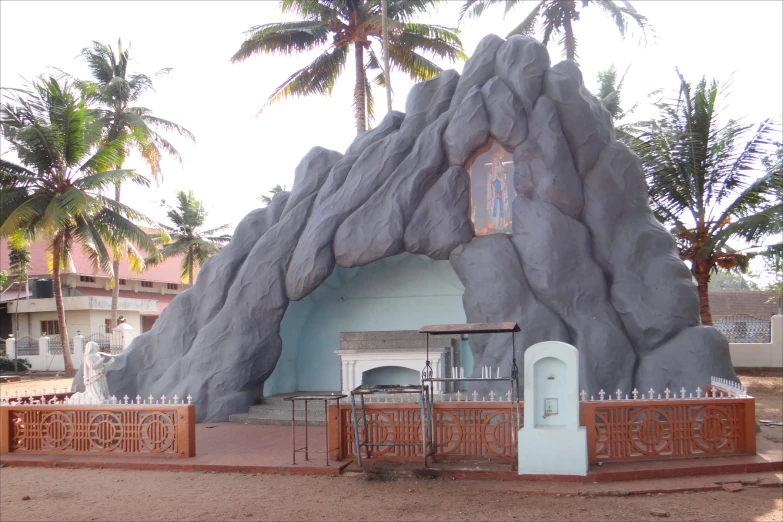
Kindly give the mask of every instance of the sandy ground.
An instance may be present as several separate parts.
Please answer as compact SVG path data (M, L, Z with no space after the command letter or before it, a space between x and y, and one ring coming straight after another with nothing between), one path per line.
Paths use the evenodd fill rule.
M743 385L748 389L748 393L755 398L756 417L757 421L768 420L783 422L783 370L739 370L738 374ZM761 425L761 433L767 439L777 443L783 443L783 426L767 426Z
M367 520L425 520L429 521L538 520L544 521L579 520L619 521L656 520L650 510L665 510L671 520L729 520L783 521L783 490L779 488L748 488L736 494L723 491L703 493L617 497L557 497L516 493L513 483L435 480L408 478L389 482L367 481L358 476L324 477L160 472L146 471L3 468L0 472L0 518L3 522L30 520L142 520Z

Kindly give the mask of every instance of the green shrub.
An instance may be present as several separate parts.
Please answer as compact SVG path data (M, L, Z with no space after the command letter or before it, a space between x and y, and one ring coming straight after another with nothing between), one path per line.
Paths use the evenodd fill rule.
M14 360L10 359L6 357L0 357L0 372L14 372ZM17 365L19 371L25 371L29 369L31 365L26 359L16 359Z

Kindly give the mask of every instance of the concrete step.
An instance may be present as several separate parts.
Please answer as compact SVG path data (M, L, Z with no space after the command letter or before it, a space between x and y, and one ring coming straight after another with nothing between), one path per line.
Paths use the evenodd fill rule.
M277 415L287 416L290 420L291 414L291 409L290 402L282 405L270 404L253 405L249 409L248 413L259 416L270 415L272 416ZM311 404L307 410L308 418L323 418L325 415L323 404L317 405ZM296 418L304 418L304 408L295 408L294 413Z
M290 426L291 422L290 411L288 415L272 414L268 414L262 415L251 413L233 414L229 416L229 422L244 424L275 425L284 426ZM325 420L323 416L320 418L314 418L308 415L308 426L325 426ZM295 419L295 426L304 426L304 419L302 414L301 418Z

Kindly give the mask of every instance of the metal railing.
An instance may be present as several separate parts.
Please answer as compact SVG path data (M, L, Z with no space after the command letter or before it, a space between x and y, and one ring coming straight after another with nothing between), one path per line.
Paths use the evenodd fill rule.
M16 355L17 357L28 356L36 356L40 354L38 340L30 338L28 335L17 340L15 345Z
M123 348L121 336L116 334L94 333L84 338L84 347L89 342L95 342L100 346L100 351L113 354L112 355L120 354Z
M48 355L63 355L62 345L62 341L59 335L58 336L48 337ZM74 354L74 346L73 339L69 337L69 348L70 354Z
M727 339L729 343L771 343L771 319L756 317L744 314L738 314L730 316L724 317L714 322L713 326L719 330Z

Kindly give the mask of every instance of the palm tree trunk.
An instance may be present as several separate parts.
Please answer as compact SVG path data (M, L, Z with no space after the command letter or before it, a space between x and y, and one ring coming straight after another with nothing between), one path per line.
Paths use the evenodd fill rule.
M54 239L53 248L53 278L54 294L58 319L59 332L63 350L63 354L65 373L65 377L72 377L76 374L70 354L70 348L67 331L61 287L60 274L60 266L61 244L62 238L60 234L57 234Z
M112 329L117 323L118 302L119 294L119 277L120 259L116 254L112 264L113 272L113 284L111 302L110 324ZM120 200L120 190L121 186L119 182L115 186L115 200L119 202Z
M354 43L355 53L355 59L356 79L354 96L355 110L357 133L366 130L366 108L365 85L365 74L363 54L363 45L359 42Z
M193 245L190 244L188 254L188 283L189 287L193 287L193 277L194 273L193 260Z
M702 325L709 326L713 324L710 310L708 286L710 279L710 274L709 267L700 266L695 264L693 272L695 278L697 282L697 287L700 305L700 313Z
M384 77L386 90L387 104L387 112L392 112L392 94L390 80L389 53L388 27L387 18L387 0L382 0L382 22L383 44L383 55Z
M565 16L563 22L565 34L566 59L575 61L575 52L576 44L572 27L571 20L568 16Z
M17 294L15 314L15 325L14 333L18 343L19 335L19 316L18 307L20 299L21 289L21 282L17 277L17 287L18 289ZM17 354L15 349L14 358L14 373L18 373L18 368L17 363L18 359Z

